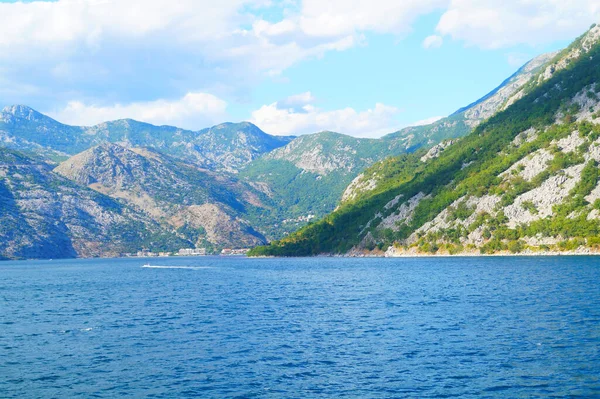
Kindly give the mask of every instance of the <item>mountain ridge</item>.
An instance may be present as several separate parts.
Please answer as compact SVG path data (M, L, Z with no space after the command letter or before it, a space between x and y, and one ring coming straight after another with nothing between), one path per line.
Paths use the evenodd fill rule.
M153 148L209 169L236 172L239 167L263 154L288 143L293 137L268 135L250 122L233 123L229 122L196 131L189 130L167 125L158 126L132 119L120 119L91 126L72 126L61 123L27 106L18 105L4 107L0 115L0 144L16 150L44 154L52 161L62 161L70 156L106 141L133 147L141 146ZM227 140L231 143L225 146Z
M241 172L242 177L258 183L265 187L282 210L282 218L319 218L324 216L338 205L355 196L352 192L347 192L350 184L356 191L375 189L375 179L362 175L361 171L388 157L417 152L422 148L428 148L437 143L457 138L465 135L519 91L547 62L555 57L556 53L547 53L534 58L518 70L495 89L477 101L445 118L428 125L411 127L384 136L378 139L367 139L350 137L336 132L322 132L301 136L246 165ZM466 117L466 113L472 113L472 117ZM325 206L315 206L315 202ZM288 228L285 233L293 232ZM281 238L274 235L270 237Z
M73 183L51 172L51 167L11 150L0 148L0 254L6 258L42 258L116 256L141 250L150 245L157 249L171 250L189 244L171 232L162 228L148 218L118 201Z
M234 180L197 168L143 148L130 149L113 143L103 143L70 158L55 168L54 172L77 183L113 198L121 200L143 212L155 222L176 230L182 238L193 242L198 247L248 247L266 242L263 236L239 217L247 212L246 208L255 206L264 207L258 194L252 188Z
M319 221L269 246L255 249L253 255L313 255L323 253L363 253L378 249L392 256L425 253L532 253L548 251L600 251L600 244L597 239L600 232L600 173L598 167L600 156L600 28L594 26L546 64L515 94L516 100L477 127L474 132L430 157L404 156L386 160L388 166L380 170L388 173L368 191Z
M328 131L297 137L270 136L249 122L233 123L228 122L197 131L192 131L166 125L158 126L129 119L111 121L88 127L64 125L26 106L5 107L0 114L0 145L27 152L45 165L45 175L61 174L61 179L47 177L49 192L61 192L53 186L83 187L87 197L93 192L121 206L143 225L141 232L155 231L182 245L211 248L252 246L280 239L309 223L313 229L323 225L316 221L337 208L343 214L349 209L358 209L376 196L386 197L388 189L401 185L426 172L431 164L453 152L454 140L487 123L499 111L509 108L521 98L570 64L560 54L570 54L568 49L559 54L544 54L527 63L498 87L474 103L433 124L406 128L378 139L362 139ZM402 234L396 228L398 215L379 221L376 211L359 230L360 239L350 237L349 241L360 247L379 246ZM379 205L386 212L406 205L409 212L425 200L416 193L409 198L388 198L387 202ZM333 243L332 238L324 238L319 245L320 251ZM466 159L459 166L468 169L475 160ZM131 248L145 239L128 238ZM29 195L30 189L25 187L21 195ZM581 38L582 47L589 42Z

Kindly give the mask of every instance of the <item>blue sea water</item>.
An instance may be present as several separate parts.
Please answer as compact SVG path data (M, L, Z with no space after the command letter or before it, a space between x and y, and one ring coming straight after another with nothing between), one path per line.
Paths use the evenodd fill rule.
M343 259L337 258L281 259L205 258L152 259L151 264L175 268L143 268L141 259L0 262L0 398L111 398L115 397L160 398L475 398L600 397L600 257L502 258Z

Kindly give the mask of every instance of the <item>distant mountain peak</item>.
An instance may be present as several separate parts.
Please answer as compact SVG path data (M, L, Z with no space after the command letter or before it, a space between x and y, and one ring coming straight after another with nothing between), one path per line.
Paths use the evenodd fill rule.
M256 127L255 125L251 123L246 121L241 121L243 122L224 122L213 126L213 129L219 129L228 128L233 126L238 127L250 127L248 126Z
M521 253L526 254L598 254L597 236L600 229L600 175L598 171L600 140L600 27L594 26L564 50L535 59L524 67L497 90L462 113L428 127L414 128L404 131L406 138L440 127L440 123L458 123L471 127L478 125L472 133L445 148L435 147L426 154L424 149L412 155L390 158L371 167L354 180L344 197L350 201L340 205L334 213L266 247L254 250L250 255L298 256L324 254L384 254L390 256L433 254Z
M32 108L24 105L10 105L12 106L7 106L2 109L2 114L11 116L15 118L28 120L31 121L49 120L50 118L38 112Z
M230 136L236 135L240 133L250 133L254 135L261 136L270 136L255 125L250 122L243 121L241 122L227 122L221 123L210 128L202 130L204 132L212 132L214 133L222 131L225 135Z
M36 111L32 109L33 108L23 105L12 105L10 106L5 106L2 111L4 113L10 113L14 115L24 114L27 113L36 112Z

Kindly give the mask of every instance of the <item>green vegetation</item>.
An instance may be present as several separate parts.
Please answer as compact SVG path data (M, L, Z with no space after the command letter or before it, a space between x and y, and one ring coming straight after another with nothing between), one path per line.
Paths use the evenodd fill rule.
M468 110L471 106L478 104L477 102L458 111L454 114L446 118L444 118L430 125L409 127L383 137L383 139L388 141L393 140L406 140L408 143L408 153L420 148L430 147L430 143L442 142L447 139L462 137L470 133L472 129L466 122L464 112ZM486 98L494 92L485 97Z
M368 167L376 161L403 150L390 140L359 139L331 132L323 132L313 135L302 137L290 145L290 150L283 152L276 151L251 163L240 172L240 176L244 181L265 183L271 192L269 208L251 210L250 220L269 237L280 237L284 234L294 232L307 221L293 222L309 215L320 218L332 211L340 200L345 189L360 171ZM314 170L305 170L306 165L304 159L305 154L314 152L318 148L318 155L313 162ZM421 150L418 154L400 154L401 158L416 160L424 154ZM405 173L399 170L385 168L385 177ZM288 220L288 223L280 223L281 220ZM319 173L320 166L324 170Z
M521 205L523 208L524 209L530 212L531 214L536 215L539 213L538 209L532 201L523 201Z
M471 208L467 206L466 201L463 201L458 204L457 204L455 208L451 208L450 219L451 220L463 220L463 221L470 217L474 212L474 208Z
M577 198L582 199L586 196L590 194L593 189L597 186L600 176L600 172L598 168L598 163L594 160L590 160L585 166L581 174L581 179L579 183L571 190L570 194L575 201Z
M427 162L423 167L400 163L395 170L411 170L403 179L381 181L377 189L356 201L343 205L336 211L319 221L269 246L256 248L250 254L283 256L312 255L323 253L344 253L358 243L366 233L374 231L376 222L366 227L373 216L379 212L385 217L395 210L385 210L385 204L401 194L403 202L420 193L430 196L419 203L409 223L402 226L383 242L384 246L407 239L410 235L464 195L478 196L505 192L501 202L503 206L510 204L521 194L544 182L548 177L563 169L584 162L579 150L565 154L554 148L554 158L546 170L531 182L518 178L511 179L508 192L499 175L520 159L538 149L548 147L551 141L568 136L575 128L587 133L590 140L597 134L598 127L575 123L573 115L579 109L568 102L579 92L600 80L600 46L596 45L583 57L554 73L554 77L540 84L536 78L527 88L527 95L502 112L497 114L481 125L472 133L444 151L439 158ZM511 229L507 228L500 212L496 219L488 221L490 239L482 248L483 252L524 249L522 237L535 235L541 232L547 236L578 237L586 238L598 233L598 220L587 221L584 214L574 219L561 216L536 221L527 226ZM597 177L591 165L587 165L584 179L576 189L572 207L575 211L585 205L581 194L589 191ZM535 140L516 147L511 143L517 134L531 128L540 132ZM440 250L437 241L423 242L423 251ZM565 114L563 124L555 124L555 116L559 111ZM463 217L468 214L462 210L454 216Z

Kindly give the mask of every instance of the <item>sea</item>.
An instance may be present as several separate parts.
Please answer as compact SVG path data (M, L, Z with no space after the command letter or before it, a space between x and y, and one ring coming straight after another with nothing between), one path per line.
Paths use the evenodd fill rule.
M556 257L380 258L323 258L259 259L216 257L30 261L0 262L0 398L516 398L600 398L600 257Z

